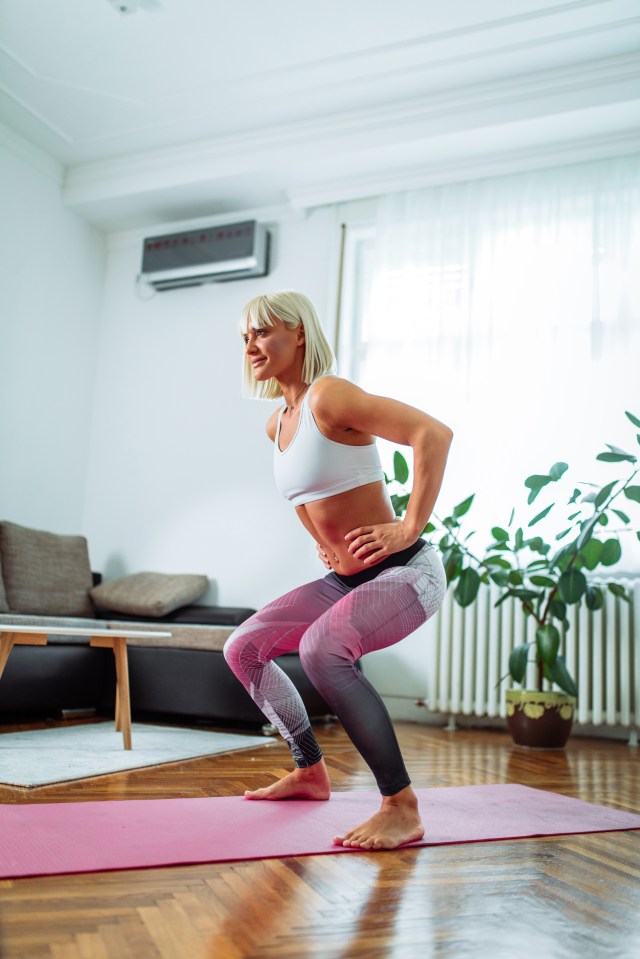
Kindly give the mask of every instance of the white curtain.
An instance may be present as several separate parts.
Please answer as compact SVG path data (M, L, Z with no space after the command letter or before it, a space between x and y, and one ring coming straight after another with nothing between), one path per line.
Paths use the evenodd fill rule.
M385 196L379 199L374 242L359 301L364 304L356 325L353 375L364 388L400 398L437 416L454 429L455 437L445 486L439 505L443 511L473 491L478 493L474 514L487 527L506 523L512 506L525 502L523 480L529 473L544 472L558 459L570 463L572 477L599 483L614 477L610 467L594 461L606 442L640 451L623 410L640 414L640 155Z

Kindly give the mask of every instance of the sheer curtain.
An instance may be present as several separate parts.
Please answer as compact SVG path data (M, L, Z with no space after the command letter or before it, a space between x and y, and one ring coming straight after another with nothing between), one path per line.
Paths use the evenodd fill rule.
M572 477L603 484L615 474L594 459L607 442L640 452L624 410L640 413L640 155L385 196L378 201L373 240L362 245L351 328L351 375L367 390L397 397L440 418L456 432L445 487L439 504L443 510L476 491L475 522L489 526L507 523L511 507L525 502L523 480L532 472L545 472L558 459L570 463Z

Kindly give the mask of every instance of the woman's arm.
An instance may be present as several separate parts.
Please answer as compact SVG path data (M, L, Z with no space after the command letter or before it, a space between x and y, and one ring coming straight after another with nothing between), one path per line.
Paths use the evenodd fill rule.
M453 433L448 427L433 417L413 407L395 400L370 394L345 380L335 377L321 379L316 386L313 407L313 411L317 421L337 432L352 430L370 434L412 448L414 461L414 484L409 504L403 521L356 528L346 535L350 552L365 563L375 562L414 543L422 532L432 512L440 490Z

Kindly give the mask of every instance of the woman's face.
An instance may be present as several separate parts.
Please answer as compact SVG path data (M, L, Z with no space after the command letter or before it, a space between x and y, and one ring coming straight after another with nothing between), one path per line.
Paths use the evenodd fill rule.
M304 346L304 331L301 324L292 329L277 319L274 326L266 326L255 329L250 326L243 335L245 351L252 368L255 380L264 381L273 377L278 377L294 369L300 351Z

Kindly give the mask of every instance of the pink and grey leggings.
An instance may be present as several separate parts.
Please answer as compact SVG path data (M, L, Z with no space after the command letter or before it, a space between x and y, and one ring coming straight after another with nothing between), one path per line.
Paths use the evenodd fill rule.
M271 723L278 729L289 745L297 767L308 767L323 757L298 691L273 658L298 650L305 673L338 718L374 775L382 795L392 796L410 783L390 718L381 698L354 663L367 653L394 645L429 619L440 607L446 590L444 570L435 549L421 540L422 548L406 550L389 559L362 574L349 577L331 573L321 579L301 586L272 602L244 622L227 640L224 651L227 663ZM396 557L406 565L389 565Z

